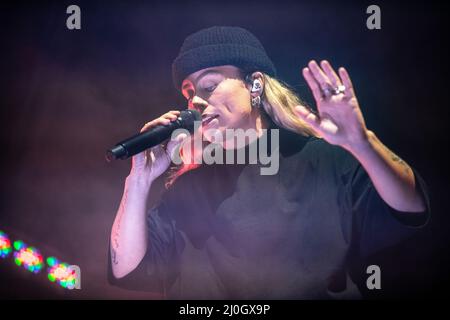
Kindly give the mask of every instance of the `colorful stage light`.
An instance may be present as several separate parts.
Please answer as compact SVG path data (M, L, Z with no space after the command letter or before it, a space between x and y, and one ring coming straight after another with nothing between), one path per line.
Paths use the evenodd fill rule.
M12 250L11 245L9 238L4 232L0 231L0 258L3 258L8 257Z
M43 257L36 248L26 245L23 241L19 240L13 241L11 246L11 241L7 234L1 231L0 232L0 258L5 258L9 256L14 249L14 253L12 256L16 264L23 267L29 271L35 273L39 273L45 265ZM62 263L56 258L51 256L46 259L46 262L48 266L48 279L52 282L56 282L62 287L68 289L81 289L81 271L78 265L70 265L66 263Z
M59 260L54 257L48 257L46 261L48 266L49 266L48 271L48 278L51 282L55 282L64 288L71 289L75 287L77 276L75 270L72 270L67 263L63 263L59 262Z
M26 269L31 272L36 273L40 272L43 266L43 258L41 254L40 254L38 250L32 247L27 247L22 241L18 240L19 241L14 241L13 245L15 250L14 255L15 262L18 266L22 266Z

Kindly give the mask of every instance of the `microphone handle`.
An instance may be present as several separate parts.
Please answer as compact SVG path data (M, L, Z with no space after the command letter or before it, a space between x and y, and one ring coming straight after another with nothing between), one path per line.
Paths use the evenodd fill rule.
M124 160L147 149L157 145L161 143L171 136L171 133L182 126L180 119L178 119L167 125L159 125L155 127L141 133L135 135L125 140L118 143L112 148L107 151L106 158L109 161L116 159L120 159Z

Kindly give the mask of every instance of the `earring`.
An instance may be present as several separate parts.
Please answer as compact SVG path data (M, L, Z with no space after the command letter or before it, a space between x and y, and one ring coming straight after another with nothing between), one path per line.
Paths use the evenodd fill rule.
M251 91L252 93L260 91L262 89L262 85L260 81L261 80L255 79L253 82L252 88Z
M257 97L252 97L251 99L251 103L252 107L260 107L261 101L261 100L260 96L255 96Z

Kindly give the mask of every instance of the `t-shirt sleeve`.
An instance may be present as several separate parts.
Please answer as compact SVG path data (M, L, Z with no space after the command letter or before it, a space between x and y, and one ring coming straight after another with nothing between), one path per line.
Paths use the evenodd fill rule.
M160 293L164 295L175 279L178 271L178 259L176 239L176 233L174 225L170 218L169 208L166 201L162 200L157 206L150 208L147 215L148 241L147 252L140 263L134 270L124 277L119 279L115 278L112 272L111 257L110 250L108 250L109 254L108 265L108 279L109 283L126 289Z
M418 172L413 168L416 189L423 198L426 204L426 211L417 213L399 211L391 207L382 199L364 168L352 155L346 156L346 171L344 175L346 183L345 189L345 193L347 197L347 206L352 211L353 223L355 235L358 242L357 248L361 257L366 257L380 250L394 245L414 235L418 230L426 225L430 217L431 210L427 185Z

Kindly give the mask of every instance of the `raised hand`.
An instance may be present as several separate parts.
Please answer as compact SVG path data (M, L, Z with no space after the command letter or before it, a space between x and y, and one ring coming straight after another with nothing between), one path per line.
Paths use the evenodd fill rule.
M322 61L319 67L316 61L312 60L303 70L303 75L314 96L317 106L318 114L316 114L304 106L297 106L296 109L298 116L307 123L324 139L331 144L338 145L348 150L355 148L366 142L368 131L354 91L352 83L347 72L343 67L339 68L339 77L336 73L328 61Z

